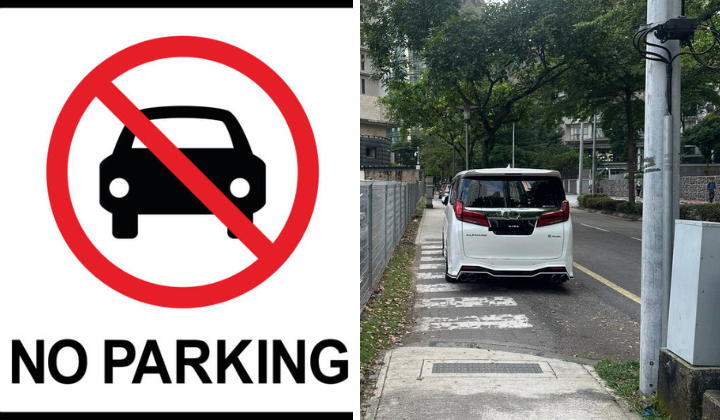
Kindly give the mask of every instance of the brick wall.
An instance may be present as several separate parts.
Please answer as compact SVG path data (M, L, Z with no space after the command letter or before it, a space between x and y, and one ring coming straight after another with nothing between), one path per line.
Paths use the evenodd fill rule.
M688 176L686 177L681 177L681 199L691 201L707 201L707 191L706 186L708 182L712 180L720 187L720 176ZM628 197L627 184L627 180L604 180L599 182L604 193L613 197ZM715 191L720 193L720 190Z

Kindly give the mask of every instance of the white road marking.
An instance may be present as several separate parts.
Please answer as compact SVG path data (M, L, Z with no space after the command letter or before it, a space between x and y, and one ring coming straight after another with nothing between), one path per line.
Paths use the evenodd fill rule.
M442 257L425 256L421 256L420 261L423 262L440 261L444 261L444 258Z
M582 225L591 228L606 232L608 232L610 231L602 228L601 228L589 225L583 223L579 223Z
M424 255L440 255L442 254L442 250L431 250L429 251L421 251L421 254Z
M445 274L439 273L419 272L417 274L417 278L420 279L443 279Z
M631 238L639 241L643 241L642 240L641 238L631 237Z
M444 270L444 264L422 264L422 262L419 266L419 270L440 270L440 271Z
M473 316L449 318L435 317L423 317L419 319L415 329L419 331L456 330L465 329L485 329L489 328L508 329L533 328L527 317L521 314L519 315L503 314L501 315Z
M417 284L416 289L418 293L431 293L444 292L467 291L471 291L475 289L471 284L463 283L438 283L436 284Z
M512 297L470 297L454 298L427 298L419 299L415 306L418 308L460 308L481 307L518 306Z
M437 250L438 249L442 249L442 245L421 245L422 249L425 250L429 250L433 249Z
M496 287L489 288L471 283L449 283L426 284L417 284L416 289L418 293L429 293L452 292L474 291L483 290L503 291L507 290L506 288Z

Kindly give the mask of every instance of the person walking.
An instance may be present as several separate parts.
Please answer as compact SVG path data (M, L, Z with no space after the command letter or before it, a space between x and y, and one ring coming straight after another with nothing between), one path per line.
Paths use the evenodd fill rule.
M642 185L640 181L638 180L636 183L635 187L636 191L636 195L637 197L641 197L641 191Z
M708 191L708 199L710 203L713 203L714 198L715 194L715 190L716 186L715 182L711 180L712 181L709 181L706 187Z

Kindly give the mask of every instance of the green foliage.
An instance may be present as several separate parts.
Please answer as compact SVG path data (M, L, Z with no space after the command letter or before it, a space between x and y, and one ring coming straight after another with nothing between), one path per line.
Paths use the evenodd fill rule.
M366 0L361 7L361 43L366 46L373 61L375 76L391 87L396 83L404 81L407 74L408 56L402 52L418 53L424 49L426 41L449 17L458 15L463 0Z
M715 222L720 222L720 203L709 203L705 204L680 204L680 219Z
M401 140L393 144L390 150L395 154L395 163L400 166L414 167L417 162L417 158L415 154L421 144L420 138L413 137L411 142Z
M389 95L385 101L390 118L406 126L417 125L428 135L438 137L464 156L462 111L455 108L465 104L477 107L471 114L468 133L469 155L474 167L491 166L491 153L510 123L520 122L540 97L543 90L552 85L573 64L564 57L574 40L571 29L578 18L578 7L569 0L515 0L505 3L488 4L441 0L376 0L364 5L362 15L362 40L368 47L379 77L387 82ZM408 51L423 60L428 68L422 79L415 87L404 81L405 69L409 62L409 54L397 54L398 51ZM532 109L546 111L549 107L536 107ZM552 166L564 166L554 161Z
M413 294L413 266L415 258L416 248L414 242L419 224L418 220L422 215L425 201L421 200L416 209L415 220L409 223L386 268L379 286L368 302L360 316L360 348L361 400L363 407L369 398L374 386L371 382L370 377L373 372L373 366L381 351L397 345L409 329L411 325Z
M683 145L694 145L699 148L704 158L706 163L713 163L713 151L715 151L715 158L714 162L720 162L720 115L714 113L710 113L695 126L685 132L683 139Z
M657 407L659 406L656 393L649 396L641 396L639 392L639 363L637 360L625 361L619 361L606 359L600 361L593 366L598 375L615 394L627 402L629 406L644 418L650 420L670 420L669 416Z
M633 215L642 216L643 207L641 202L632 203L627 201L613 199L604 194L584 194L578 196L577 199L580 207L591 209L608 211ZM680 219L715 222L720 222L720 203L693 204L687 203L680 204Z
M586 194L578 196L578 202L581 207L586 208L621 213L631 215L642 216L642 202L632 202L621 200L615 200L605 194Z
M595 371L618 396L626 400L633 396L639 389L639 361L623 361L601 360L594 367Z
M561 141L562 133L557 127L545 125L543 121L529 119L516 125L515 134L515 167L522 168L536 168L557 170L561 172L577 170L578 162L578 149L569 147ZM489 167L504 167L512 162L512 127L506 127L499 133L497 143L489 158Z

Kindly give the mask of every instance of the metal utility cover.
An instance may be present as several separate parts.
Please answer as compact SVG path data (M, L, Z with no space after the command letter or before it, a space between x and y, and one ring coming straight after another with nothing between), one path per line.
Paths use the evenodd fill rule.
M521 373L543 373L542 369L539 364L535 363L435 363L432 368L432 373Z
M554 372L547 362L508 361L498 362L483 360L425 360L423 364L422 373L423 376L470 376L474 377L478 376L491 377L546 377L555 378Z

